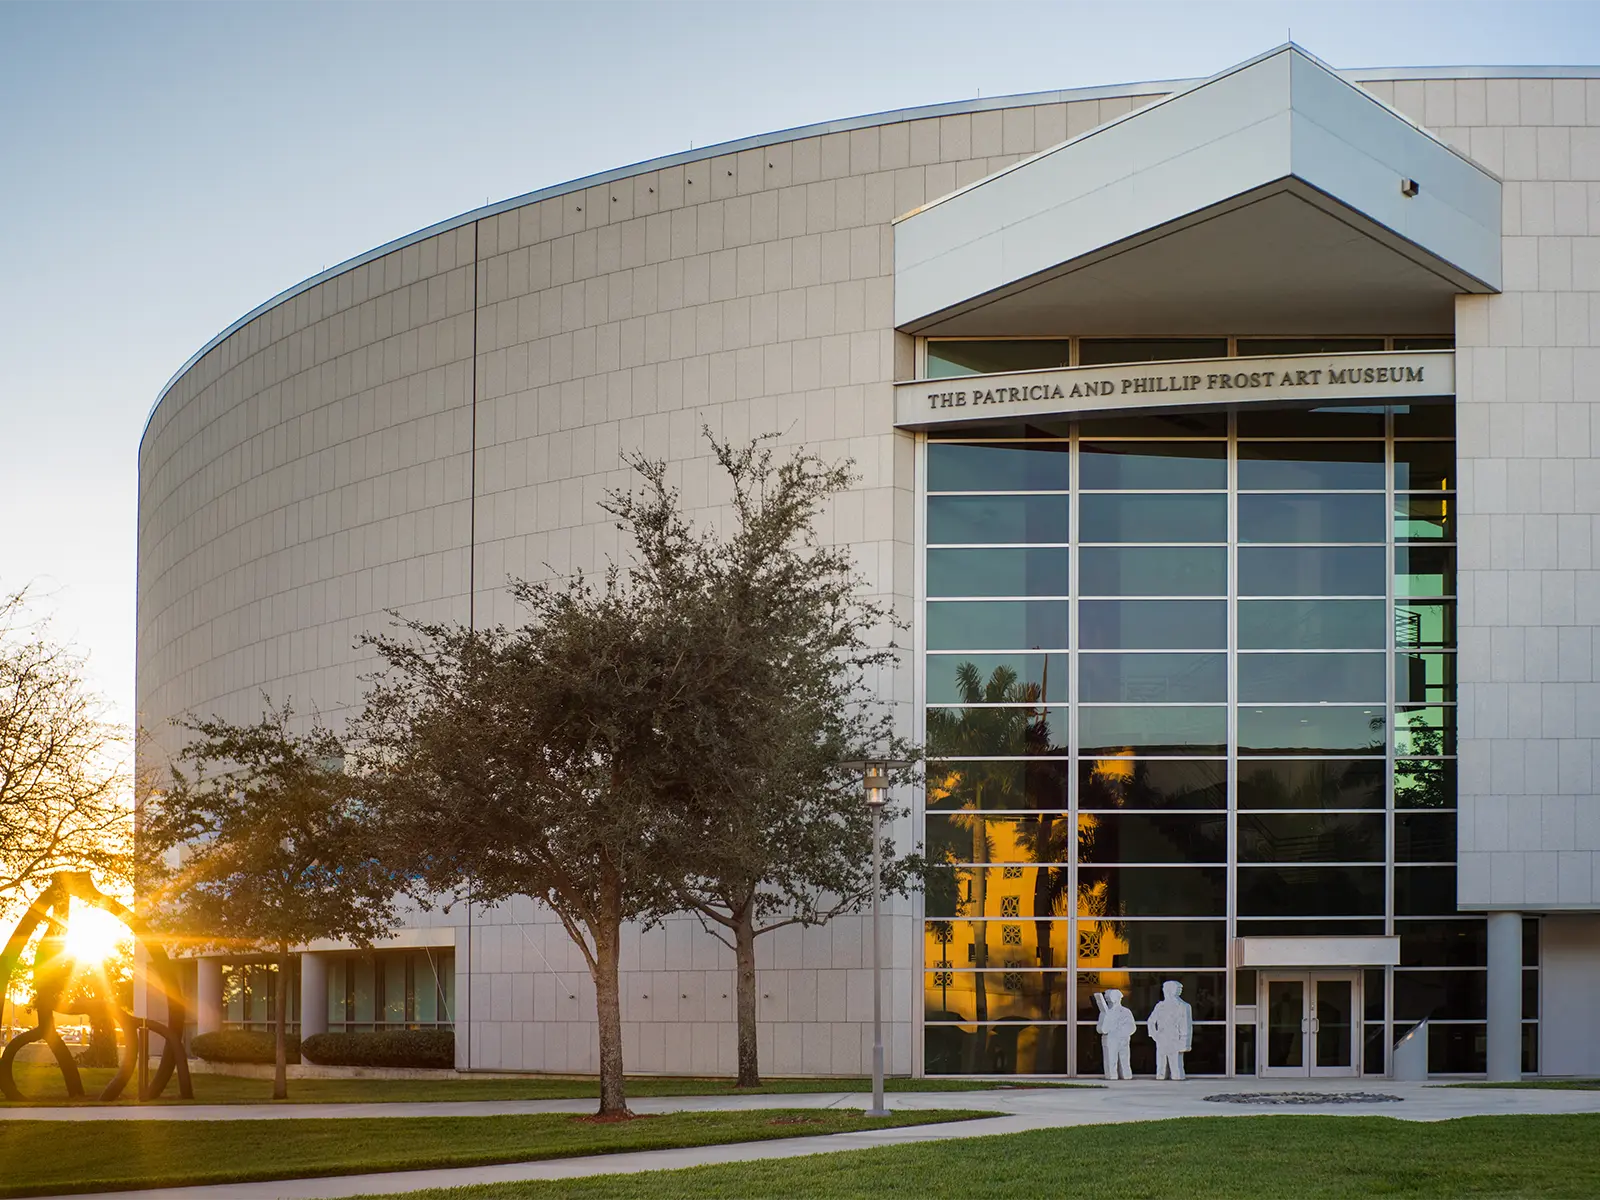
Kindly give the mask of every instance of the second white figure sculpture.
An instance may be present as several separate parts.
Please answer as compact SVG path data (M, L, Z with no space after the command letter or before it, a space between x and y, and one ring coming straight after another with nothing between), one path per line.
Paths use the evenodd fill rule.
M1182 986L1178 981L1168 980L1163 983L1163 999L1155 1005L1146 1024L1148 1034L1156 1044L1156 1079L1185 1079L1183 1057L1192 1047L1192 1007L1181 999ZM1122 1005L1122 993L1116 988L1092 994L1099 1012L1096 1028L1101 1037L1104 1074L1107 1080L1132 1079L1131 1058L1131 1038L1138 1024L1132 1013Z
M1183 1055L1191 1049L1193 1024L1191 1006L1181 999L1182 985L1176 981L1163 982L1163 999L1155 1005L1146 1024L1147 1033L1156 1043L1156 1079L1181 1080L1185 1078Z

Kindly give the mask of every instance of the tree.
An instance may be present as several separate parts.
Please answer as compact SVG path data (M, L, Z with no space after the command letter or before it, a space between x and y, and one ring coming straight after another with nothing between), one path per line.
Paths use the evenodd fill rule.
M689 781L684 873L675 882L671 905L693 912L735 954L738 1087L759 1085L755 938L791 924L817 925L871 902L871 815L864 802L860 773L841 764L869 758L907 759L913 751L894 734L893 715L866 690L868 674L892 667L896 652L892 642L872 643L874 630L892 631L895 621L888 606L866 599L847 548L819 546L815 528L824 505L853 482L849 464L830 465L803 451L777 463L764 438L737 448L705 433L731 488L732 530L726 538L691 526L663 463L640 456L628 460L644 484L640 493L611 492L604 506L635 543L634 574L641 588L682 614L706 656L731 665L732 687L706 691L694 729L683 737L697 746L696 769ZM913 859L896 855L892 837L883 842L885 888L903 891Z
M623 1075L619 986L621 929L627 920L649 921L663 911L682 860L682 787L699 754L692 735L708 695L732 687L731 668L676 609L614 567L595 585L579 577L561 586L511 583L528 620L514 630L401 621L402 635L367 638L388 666L369 692L359 728L368 759L370 793L396 838L395 861L415 873L414 894L425 904L433 893L489 904L525 894L552 909L584 957L596 989L602 1115L628 1116Z
M170 788L146 800L141 813L141 848L153 865L176 857L178 866L153 866L151 905L162 927L205 945L241 952L270 953L276 960L274 1100L286 1098L286 1034L291 947L317 939L345 939L366 946L393 927L396 880L374 838L374 826L344 768L344 748L339 738L315 720L307 733L293 732L293 709L287 704L274 710L269 700L262 718L251 726L191 717L178 722L194 736L173 761Z
M23 893L64 869L89 869L109 884L125 883L132 822L131 791L126 766L126 744L120 731L105 719L105 705L87 686L82 656L50 640L46 625L30 619L25 592L0 594L0 914L23 898Z

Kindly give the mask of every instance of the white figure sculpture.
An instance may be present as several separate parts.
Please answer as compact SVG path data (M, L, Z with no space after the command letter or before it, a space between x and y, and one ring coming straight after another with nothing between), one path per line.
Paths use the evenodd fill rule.
M1096 1027L1101 1036L1104 1073L1107 1080L1132 1078L1130 1042L1137 1023L1133 1014L1121 1004L1122 994L1118 989L1108 989L1104 993L1096 992L1094 998L1100 1013Z
M1170 980L1163 983L1163 999L1154 1006L1147 1022L1147 1032L1156 1044L1156 1078L1178 1080L1185 1079L1183 1055L1191 1049L1193 1024L1191 1005L1180 999L1182 987L1179 982Z

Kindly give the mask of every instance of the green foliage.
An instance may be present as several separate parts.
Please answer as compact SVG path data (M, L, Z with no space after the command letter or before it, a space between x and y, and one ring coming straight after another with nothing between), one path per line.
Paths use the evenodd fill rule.
M273 1034L249 1030L224 1030L195 1035L191 1040L190 1051L199 1058L210 1061L230 1063L265 1064L275 1062L275 1040ZM301 1054L299 1038L287 1034L286 1045L289 1061L298 1062Z
M455 1042L453 1032L446 1030L385 1030L387 1031L315 1034L305 1038L301 1044L301 1052L306 1059L319 1065L449 1069L455 1066Z
M147 801L142 812L142 841L153 856L179 851L180 866L161 871L154 894L156 918L165 929L218 948L275 951L319 938L347 939L363 946L392 927L395 882L374 839L374 825L357 801L354 783L344 771L341 740L315 720L306 733L295 732L293 707L269 705L258 722L248 725L191 717L179 723L194 736L173 763L171 787Z
M343 769L344 751L338 738L315 720L306 732L296 732L292 706L273 709L269 703L259 722L248 725L191 717L179 723L194 736L173 762L170 788L148 800L141 813L143 850L149 855L151 924L186 937L191 945L273 953L278 961L277 1037L284 1045L290 946L320 939L344 939L364 946L393 926L395 881L381 843L382 829L362 807L354 783ZM277 1055L276 1098L286 1096L285 1053Z

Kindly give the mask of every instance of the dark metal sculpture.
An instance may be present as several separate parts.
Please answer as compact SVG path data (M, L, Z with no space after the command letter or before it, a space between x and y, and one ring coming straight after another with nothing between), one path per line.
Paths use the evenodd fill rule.
M55 1026L55 1014L91 1015L91 1002L62 1005L62 995L70 983L70 970L60 955L49 952L63 941L70 902L75 898L112 914L127 926L144 955L143 968L147 997L158 991L166 1001L166 1021L136 1016L107 996L95 1004L124 1031L124 1043L117 1071L97 1098L107 1102L120 1096L137 1071L139 1100L157 1098L176 1072L181 1098L194 1098L182 1036L185 1018L182 989L173 964L162 946L150 939L148 928L131 910L98 889L87 872L60 872L28 909L0 953L0 995L4 995L11 976L28 941L44 926L38 962L49 964L36 974L38 1025L13 1037L0 1054L0 1094L10 1101L25 1101L14 1080L13 1064L20 1049L40 1040L49 1047L61 1072L69 1098L80 1099L85 1094L78 1068ZM151 1034L162 1037L162 1055L154 1076L148 1076L148 1047Z

